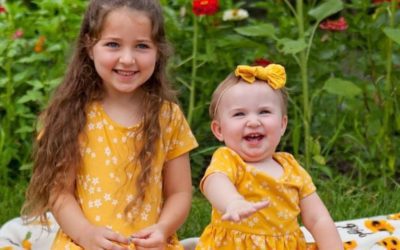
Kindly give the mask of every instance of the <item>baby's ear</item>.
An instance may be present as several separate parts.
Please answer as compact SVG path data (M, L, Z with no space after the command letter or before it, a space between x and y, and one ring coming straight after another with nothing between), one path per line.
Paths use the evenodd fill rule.
M210 127L211 127L211 130L214 135L219 141L223 142L223 135L221 129L221 127L219 121L215 120L212 120Z

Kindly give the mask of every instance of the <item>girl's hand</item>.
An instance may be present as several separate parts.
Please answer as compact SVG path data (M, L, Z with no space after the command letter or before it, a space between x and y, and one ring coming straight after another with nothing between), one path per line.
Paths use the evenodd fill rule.
M135 247L136 250L165 250L167 238L161 227L157 224L151 226L141 230L130 237L130 241L134 243Z
M268 206L270 201L250 202L244 199L235 199L228 204L223 215L221 219L223 220L227 220L237 222L243 219L248 217L259 210Z
M77 243L86 250L128 250L128 246L129 242L128 238L125 237L115 232L108 228L104 227L99 227L91 225L88 228L84 228L81 232L81 236L77 239ZM127 246L121 246L125 244Z

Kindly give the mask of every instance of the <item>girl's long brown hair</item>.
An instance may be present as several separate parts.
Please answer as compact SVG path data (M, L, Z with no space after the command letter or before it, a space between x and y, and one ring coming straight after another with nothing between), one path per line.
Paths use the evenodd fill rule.
M40 121L42 128L34 147L34 163L32 177L26 193L26 199L21 211L24 218L29 219L39 217L46 221L45 214L52 207L54 200L50 200L50 192L52 197L57 197L67 188L75 184L76 175L82 161L79 139L86 123L86 111L88 104L94 101L101 100L104 94L102 82L94 67L94 63L90 58L88 52L100 37L104 20L111 11L124 7L146 13L152 23L152 38L158 49L158 58L154 72L148 81L141 86L147 93L143 101L144 116L141 130L143 141L147 142L139 149L138 162L141 169L136 186L137 198L126 206L125 213L142 203L149 183L149 178L152 167L152 156L156 155L156 142L160 136L159 114L164 100L176 102L175 92L171 88L166 77L166 63L171 51L165 36L164 23L161 6L158 0L91 0L84 16L74 52L63 80L56 90L46 110L42 113Z

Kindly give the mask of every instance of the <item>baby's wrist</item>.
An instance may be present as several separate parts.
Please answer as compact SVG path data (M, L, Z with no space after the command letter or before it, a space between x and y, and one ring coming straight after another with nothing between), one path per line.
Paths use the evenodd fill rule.
M226 212L229 206L236 202L240 201L244 201L245 200L244 197L240 196L236 196L232 198L231 198L228 203L227 203L225 207L225 211L223 212Z

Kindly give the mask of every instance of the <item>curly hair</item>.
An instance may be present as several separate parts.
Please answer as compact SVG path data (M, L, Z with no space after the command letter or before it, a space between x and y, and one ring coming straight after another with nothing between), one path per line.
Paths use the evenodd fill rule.
M63 80L56 89L48 106L41 115L39 121L42 127L35 144L33 153L34 163L31 180L26 192L26 199L22 208L21 213L25 219L40 217L42 221L46 220L45 213L52 208L54 201L50 197L57 197L64 189L75 185L76 174L82 163L82 159L79 139L83 132L86 121L86 109L90 103L100 100L104 97L104 89L101 78L97 73L88 52L100 38L104 21L109 13L120 8L128 8L145 13L152 22L152 38L157 47L157 60L153 74L141 87L146 93L143 102L143 121L141 125L141 132L144 143L136 155L141 170L136 183L137 197L124 208L126 213L141 204L145 198L145 193L149 183L149 179L152 168L152 157L156 152L156 142L160 137L159 115L164 101L176 102L176 94L170 86L166 74L166 65L172 49L166 40L162 8L158 0L91 0L83 18L79 35L75 44L74 52Z

